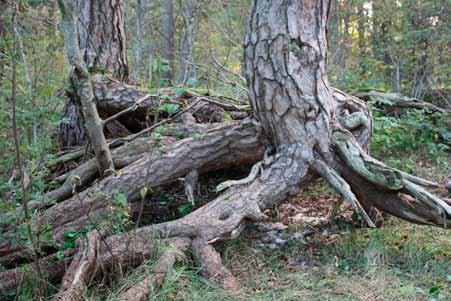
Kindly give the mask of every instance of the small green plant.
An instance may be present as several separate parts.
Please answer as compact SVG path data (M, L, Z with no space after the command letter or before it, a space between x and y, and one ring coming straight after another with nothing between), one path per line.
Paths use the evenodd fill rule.
M165 104L160 107L159 106L159 110L166 113L170 116L174 114L180 109L180 105L176 104L166 103L168 104Z

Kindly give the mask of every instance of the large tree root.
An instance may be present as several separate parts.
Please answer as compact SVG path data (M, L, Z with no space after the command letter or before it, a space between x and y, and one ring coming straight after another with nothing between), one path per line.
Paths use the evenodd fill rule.
M167 241L154 239L151 232L144 233L147 235L139 236L132 232L113 236L101 240L99 232L90 232L85 239L78 241L78 250L65 274L60 291L54 300L84 300L84 294L88 285L93 278L100 273L107 273L113 270L122 274L126 268L137 266L148 259L153 255L166 243L170 246L178 248L183 251L189 244L189 240L185 239L170 239ZM172 250L167 252L159 263L159 268L164 269L166 264L168 267L179 256ZM163 273L166 271L161 270L156 273Z
M333 135L333 140L341 158L346 166L342 171L343 175L351 185L362 201L390 214L415 223L422 224L437 225L448 228L451 218L451 206L444 201L417 185L429 186L433 183L394 169L387 166L366 154L355 141L350 133L342 131L336 131Z
M239 289L239 284L228 269L222 266L219 256L214 249L212 244L236 237L246 223L264 220L265 216L262 212L297 192L314 178L309 171L319 169L314 160L315 155L303 146L298 144L281 146L272 158L272 163L261 171L261 175L248 184L231 186L227 191L216 199L190 214L178 220L139 228L129 233L106 238L104 243L94 236L88 236L88 241L92 241L85 248L81 248L66 277L66 284L59 296L65 296L66 300L78 300L85 290L87 285L97 269L92 266L101 266L109 270L113 262L133 266L138 263L130 263L130 258L140 257L139 262L150 256L152 239L159 237L167 239L187 238L190 242L195 256L201 264L203 273L223 287L232 290ZM430 207L438 205L421 197L417 200L420 209L416 211L404 206L408 203L399 203L399 196L394 203L392 198L382 203L378 199L405 192L412 188L399 187L394 184L389 187L381 185L381 180L366 183L366 187L360 185L363 177L342 162L335 162L327 166L339 166L334 177L351 184L346 190L348 194L355 194L357 199L365 209L369 206L374 206L406 219L419 223L437 224L443 226L449 221L449 217L446 205L438 202L442 211L437 213L437 207ZM363 200L361 191L369 191L379 196L377 198L367 194ZM349 179L350 171L352 176L361 180ZM138 238L137 242L130 242L130 238ZM332 185L341 192L338 184ZM408 212L415 212L414 219ZM358 156L367 156L363 151ZM332 179L323 173L326 180ZM69 275L81 275L79 278ZM387 202L393 202L388 207ZM96 260L92 259L95 253ZM392 193L396 189L396 194Z
M140 199L140 192L142 187L152 188L174 181L196 169L201 173L233 166L251 164L259 160L263 155L265 147L265 139L261 138L258 128L252 121L241 121L219 126L208 131L199 137L189 138L178 141L166 148L153 154L146 154L139 160L121 170L119 174L104 179L92 187L79 193L71 198L44 211L39 219L39 225L50 225L53 229L53 235L56 241L62 241L64 233L71 230L76 231L86 226L89 221L98 218L106 217L110 212L109 208L116 195L120 193L125 194L130 202ZM16 260L22 257L24 251L18 250ZM11 245L10 250L15 250Z
M36 279L38 278L34 268L34 263L31 263L12 269L0 273L0 300L7 299L2 293L7 293L18 289L26 283L37 283ZM58 282L63 277L68 265L71 263L72 257L71 258L72 252L68 250L64 252L65 258L61 260L57 258L56 253L43 258L40 261L41 270L46 280L52 282Z
M187 258L184 255L189 246L189 240L185 239L172 239L168 244L164 252L158 260L153 269L151 275L146 277L122 293L121 293L117 300L130 301L128 300L141 301L146 300L151 292L163 284L165 276L175 263L177 261L182 261Z

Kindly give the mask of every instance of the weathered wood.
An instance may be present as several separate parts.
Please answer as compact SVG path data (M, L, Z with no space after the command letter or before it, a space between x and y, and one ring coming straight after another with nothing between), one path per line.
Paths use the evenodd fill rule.
M152 271L151 275L146 277L142 280L135 284L124 292L119 295L118 300L125 301L133 300L136 301L143 301L147 300L150 293L162 285L169 270L172 268L176 261L180 261L185 259L184 252L186 252L189 246L189 240L185 239L173 239L168 245L162 255L158 260Z
M402 109L421 109L426 110L432 112L437 112L442 113L446 112L446 110L437 106L433 104L419 99L413 98L396 93L387 93L375 91L368 92L363 92L355 93L354 95L359 98L366 99L383 99L388 100L392 102L392 104L384 103L381 105L385 106Z

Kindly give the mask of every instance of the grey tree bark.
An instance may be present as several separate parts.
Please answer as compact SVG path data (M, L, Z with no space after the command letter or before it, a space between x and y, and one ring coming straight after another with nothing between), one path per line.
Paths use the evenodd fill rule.
M77 17L78 41L82 57L88 68L91 72L109 73L115 78L122 81L127 81L129 74L126 52L126 44L123 11L124 13L124 4L123 0L79 0L77 6Z
M161 29L162 41L161 54L162 58L167 61L171 70L162 76L172 82L175 68L174 63L175 63L174 28L174 9L173 0L163 0L163 14L161 20Z
M195 36L197 32L198 28L198 14L197 10L198 0L188 0L186 1L180 1L181 8L183 20L183 29L181 37L180 46L180 70L178 80L178 84L185 84L190 79L196 79L196 67L194 57L194 44Z
M107 215L109 202L115 193L124 193L130 201L138 199L142 187L155 187L187 175L194 170L202 172L236 164L252 163L263 157L261 161L256 163L247 178L220 184L218 190L228 189L209 203L180 219L135 229L127 233L105 238L110 244L99 241L99 233L91 232L87 238L91 246L80 246L64 278L63 288L59 295L68 300L80 298L86 289L87 282L117 257L119 264L128 264L119 258L128 256L123 246L128 246L136 237L141 241L132 252L145 254L151 238L183 239L183 246L190 245L196 259L202 267L201 272L227 289L236 290L240 286L231 272L221 264L221 258L214 247L216 243L237 237L248 222L262 221L267 218L263 212L298 192L318 176L322 177L347 200L370 226L374 226L370 212L375 208L412 222L447 227L451 220L451 206L420 187L431 183L387 166L368 155L367 149L371 136L372 121L366 103L329 86L326 73L327 48L326 27L329 10L329 0L304 1L300 0L252 0L249 27L245 42L246 73L249 86L249 96L255 119L236 122L206 131L201 137L184 139L168 147L156 158L150 154L123 169L121 177L110 176L79 194L82 205L74 197L49 209L41 215L38 222L52 224L54 240L60 241L66 231L81 229L89 218ZM9 277L18 273L9 271L0 274L0 279ZM146 170L156 171L147 177ZM110 252L105 252L106 246L110 246Z
M142 59L143 45L142 41L143 39L143 17L145 12L146 0L136 0L136 32L135 49L134 72L134 84L141 84L142 63Z

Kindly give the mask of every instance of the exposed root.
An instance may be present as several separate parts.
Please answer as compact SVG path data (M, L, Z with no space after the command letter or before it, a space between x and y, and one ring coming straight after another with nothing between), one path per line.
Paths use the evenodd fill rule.
M96 263L100 240L98 232L94 231L89 234L86 239L78 241L79 245L78 250L64 276L60 291L54 300L71 301L84 300L84 295L88 285L95 272L98 267Z
M265 153L264 158L262 161L260 161L253 165L249 174L246 178L238 180L228 180L221 183L216 187L216 191L219 192L224 190L233 186L244 185L248 184L255 180L259 174L263 173L264 168L269 166L274 160L274 157L273 157L269 155L268 149Z
M431 103L414 98L409 97L396 93L386 93L375 91L369 91L371 92L357 93L356 95L357 97L367 99L373 98L377 98L388 99L394 103L387 105L390 107L402 109L420 109L427 110L433 112L438 112L443 113L447 111L442 108L436 106Z
M341 131L336 131L333 135L333 142L346 165L353 172L349 173L345 169L341 172L346 173L347 181L354 184L353 189L358 192L366 203L371 204L382 210L415 223L426 224L440 225L446 228L449 224L451 220L451 206L412 182L419 183L429 186L435 183L416 177L386 166L385 164L372 158L363 151L349 132ZM362 183L362 180L368 182L376 187L371 188L367 185ZM366 185L366 190L361 188ZM355 173L358 177L351 175Z
M212 280L218 284L224 289L230 291L237 291L240 289L240 285L238 281L228 269L222 264L222 260L220 254L215 250L213 246L200 239L197 239L192 242L193 253L196 259L199 263L201 268L201 274L207 277Z
M376 226L351 190L351 188L347 182L335 171L327 165L327 164L320 160L315 160L314 165L316 170L328 183L348 201L351 203L355 210L366 222L370 227L374 228Z
M129 300L138 301L142 301L146 300L151 292L155 289L161 286L169 270L172 268L176 261L184 260L185 258L184 254L190 245L190 241L186 239L175 239L169 244L168 248L158 260L152 272L152 275L146 277L118 296L118 300L129 301Z
M8 270L0 273L0 300L2 300L2 293L7 293L15 290L20 287L23 282L28 281L36 284L36 273L34 270L35 263L31 263L23 266ZM64 251L65 258L61 260L57 258L56 253L40 259L41 271L46 279L51 282L59 280L63 277L67 266L69 265L72 259L71 255L71 251Z

